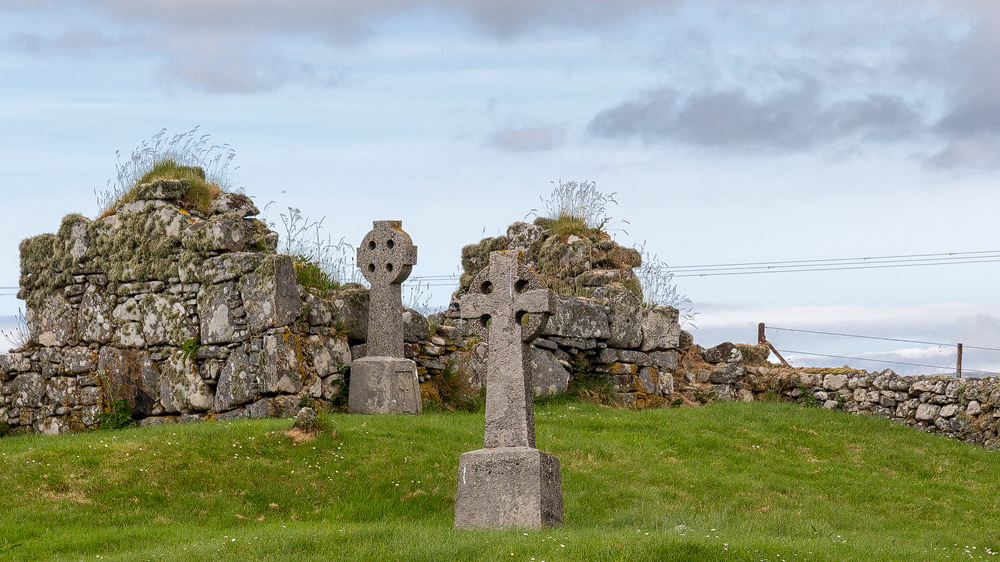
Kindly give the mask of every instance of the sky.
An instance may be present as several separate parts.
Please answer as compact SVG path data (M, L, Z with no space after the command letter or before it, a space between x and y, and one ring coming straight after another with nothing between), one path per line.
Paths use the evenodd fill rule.
M0 0L0 192L7 215L0 225L0 287L17 286L20 239L55 230L66 213L98 214L97 196L116 178L116 163L164 128L171 135L193 130L235 150L230 179L257 202L282 235L281 215L291 207L322 223L324 236L354 244L362 239L374 220L398 219L420 249L413 277L451 275L458 271L461 248L540 212L556 181L591 181L617 201L606 206L613 237L673 266L1000 250L1000 189L1000 3L987 0L365 0L245 0ZM947 344L930 345L770 330L767 337L781 350L910 362L935 368L871 363L786 353L794 365L853 365L909 373L953 370L955 343L1000 349L999 263L673 279L698 314L688 327L700 345L756 340L756 324ZM1000 352L966 350L965 369L1000 371ZM0 288L0 326L8 327L21 302ZM446 305L451 287L430 287L418 298L433 305Z

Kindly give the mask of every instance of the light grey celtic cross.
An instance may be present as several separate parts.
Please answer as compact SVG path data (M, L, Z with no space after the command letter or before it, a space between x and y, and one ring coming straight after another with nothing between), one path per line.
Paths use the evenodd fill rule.
M373 230L366 235L357 251L357 265L371 285L368 323L367 356L404 357L404 347L402 315L401 283L409 276L417 258L417 247L413 245L410 236L401 229L401 220L373 221Z
M486 448L507 447L535 447L535 436L533 412L533 390L530 378L529 343L539 336L555 307L553 295L534 271L521 263L521 252L514 250L491 252L488 266L480 272L473 281L468 294L461 299L461 316L470 320L469 324L488 344L486 392L485 433L484 444Z

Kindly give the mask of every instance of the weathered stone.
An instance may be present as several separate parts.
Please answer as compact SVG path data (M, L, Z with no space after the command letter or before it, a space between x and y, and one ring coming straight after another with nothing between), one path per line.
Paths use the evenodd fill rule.
M239 342L245 340L248 336L245 324L240 321L235 317L234 312L242 307L243 302L235 282L229 282L211 285L202 285L197 297L197 305L200 322L200 338L202 344L213 344Z
M738 362L742 360L742 355L738 348L731 342L723 342L711 348L705 349L702 354L705 361L709 363Z
M642 318L643 341L640 350L645 352L667 350L678 348L680 332L677 309L669 306L642 309Z
M420 394L416 363L408 359L378 356L358 358L352 363L350 386L348 397L348 411L354 413L419 414L422 410L422 402Z
M267 255L262 253L254 252L239 252L237 253L229 253L206 259L196 270L195 279L201 283L212 284L233 280L252 272L261 266Z
M147 351L135 349L120 349L105 345L99 351L97 361L98 371L104 373L115 399L125 399L131 408L134 416L138 418L149 416L160 402L160 370Z
M36 310L29 303L28 310L25 318L31 339L44 346L59 347L66 346L71 339L77 339L76 330L77 326L76 311L62 294L52 294L42 301L40 308Z
M301 302L298 295L295 273L290 256L280 255L268 255L258 268L242 277L239 284L240 293L246 314L246 319L252 333L259 334L270 328L291 323L298 317L301 311Z
M230 354L220 375L215 395L214 407L216 412L224 412L231 409L235 406L246 404L256 400L260 392L258 379L260 371L260 352L251 350L249 345L245 344L236 349Z
M355 341L363 341L367 339L368 329L368 314L370 298L370 291L361 284L345 284L332 299L335 312L335 320L347 333L350 340Z
M915 418L919 421L931 421L938 417L941 407L939 406L926 403L921 403L916 410Z
M939 412L939 415L944 418L950 418L956 415L961 409L960 405L954 404L950 404L943 406Z
M247 408L250 418L281 417L291 417L295 415L299 409L300 398L296 396L275 396L277 397L265 398L259 400Z
M7 354L0 354L0 372L9 373L13 373L30 371L31 367L31 362L30 357L22 353L11 353Z
M226 192L219 195L212 203L209 210L210 214L221 214L232 213L242 218L255 216L259 214L260 212L251 199L243 193Z
M709 379L713 384L732 384L742 380L744 373L744 367L738 363L726 363L714 369L711 373Z
M63 370L67 375L74 374L78 374L95 371L97 364L97 352L85 347L78 346L66 350L63 357Z
M264 337L260 359L261 365L259 387L261 393L282 393L295 394L302 390L303 378L298 361L296 350L298 343L294 334L283 334L281 335L269 335Z
M966 414L970 416L976 416L981 415L982 411L981 402L973 400L968 403L966 410Z
M317 413L311 407L304 407L299 410L296 416L293 428L308 432L314 432L318 427Z
M607 301L610 336L607 341L608 346L627 349L638 348L642 343L642 311L640 299L633 293L623 287L615 296Z
M351 367L351 353L346 338L325 337L316 335L307 337L307 345L313 360L313 365L317 376L325 377L339 372L343 369Z
M41 405L41 400L44 395L44 380L41 374L35 373L23 373L16 376L10 386L12 393L12 400L10 404L15 407L26 408L34 408Z
M847 379L847 375L841 374L829 374L824 377L823 382L823 387L828 390L835 391L846 387Z
M241 252L244 248L246 242L245 238L243 220L239 215L231 213L213 217L212 219L198 222L191 225L184 231L181 238L183 247L194 252L205 253L218 251L231 252Z
M455 514L455 528L493 528L516 527L538 528L563 524L563 508L560 466L557 458L531 447L499 447L468 452L461 455L459 466Z
M653 352L649 354L649 356L653 363L655 365L662 371L674 371L678 365L678 357L676 352L670 351L665 352Z
M316 326L330 326L333 322L335 310L333 304L317 296L310 293L305 293L302 297L302 309L309 324Z
M404 307L402 311L402 324L404 339L405 342L418 342L425 341L429 334L429 324L427 319L422 314L415 310Z
M532 224L521 222L515 222L507 228L507 249L514 250L521 250L526 256L529 252L529 249L533 243L543 238L547 231L544 227Z
M478 391L484 387L486 383L486 375L487 369L486 364L488 347L485 342L480 342L465 352L461 350L451 354L449 362L452 372L461 374L466 380L472 390Z
M185 342L197 336L194 327L189 323L185 306L174 297L160 293L150 293L138 297L136 302L139 312L143 335L146 345L151 346L168 344L176 346L180 346Z
M581 298L555 295L555 312L548 321L541 335L574 338L607 340L611 335L608 316L602 305L595 301Z
M101 286L89 285L84 292L80 305L77 320L79 339L84 342L91 343L108 343L111 339L113 333L112 320L112 306L113 298L106 294Z
M534 396L552 396L560 394L567 390L570 377L569 373L562 366L551 352L531 347L530 351L529 362L531 370L531 378Z

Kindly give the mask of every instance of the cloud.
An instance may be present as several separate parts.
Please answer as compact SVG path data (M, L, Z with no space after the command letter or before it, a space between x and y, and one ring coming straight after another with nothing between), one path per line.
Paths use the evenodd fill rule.
M106 37L97 30L90 28L82 28L62 33L52 38L47 38L37 34L27 33L21 33L13 35L4 41L5 46L13 50L32 55L67 55L82 56L91 54L98 50L114 48L121 46L120 41Z
M611 139L639 138L646 142L671 141L710 147L792 151L812 148L818 145L849 139L884 142L908 139L922 129L918 112L900 96L877 94L825 104L821 103L819 85L810 79L796 89L780 91L762 99L754 99L743 89L699 93L683 96L672 88L652 91L639 100L624 103L601 112L588 125L591 135Z
M564 144L566 135L566 127L562 125L545 125L541 126L532 126L510 129L497 130L488 140L488 145L509 152L535 152L552 150Z

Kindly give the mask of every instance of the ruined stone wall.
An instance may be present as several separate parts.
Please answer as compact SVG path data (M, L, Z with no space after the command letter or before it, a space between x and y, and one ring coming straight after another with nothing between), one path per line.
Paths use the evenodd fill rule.
M674 372L677 392L670 398L680 404L697 405L717 401L788 401L856 414L885 417L923 431L937 433L994 449L1000 448L1000 378L958 378L951 376L899 376L890 369L874 372L848 368L795 368L767 363L767 346L725 343L706 350L696 345L687 349Z
M292 259L273 253L278 236L253 217L258 211L243 194L222 194L207 213L184 209L180 203L191 184L186 180L159 180L140 186L133 201L119 205L112 215L93 221L79 215L66 216L57 234L43 234L21 242L21 289L18 296L27 302L26 320L31 342L21 350L0 356L0 423L14 432L61 432L95 427L114 399L125 399L140 425L198 419L291 415L304 402L335 399L350 361L346 335L337 329L338 317L301 313L313 297L296 285Z
M79 215L67 215L57 233L28 238L21 243L21 298L26 300L30 345L0 356L0 424L13 432L63 432L97 427L116 399L125 400L139 425L199 420L293 415L303 403L326 409L345 399L352 361L365 355L369 290L352 283L327 296L297 285L292 258L274 253L278 236L253 216L258 212L249 198L240 194L222 194L207 213L185 208L181 202L190 184L187 180L158 180L140 186L131 202L120 204L112 215L92 221ZM534 246L537 259L557 276L561 260L569 264L564 286L587 296L557 296L556 311L531 349L531 367L536 396L564 393L574 378L595 376L613 387L626 407L651 407L664 404L674 392L674 376L683 340L675 308L642 308L636 289L622 284L639 258L606 240L570 239L559 247L540 225L514 224L509 238L515 245ZM424 403L444 401L446 390L478 394L484 383L487 346L470 333L455 309L426 318L413 309L402 310L406 356L416 361Z

